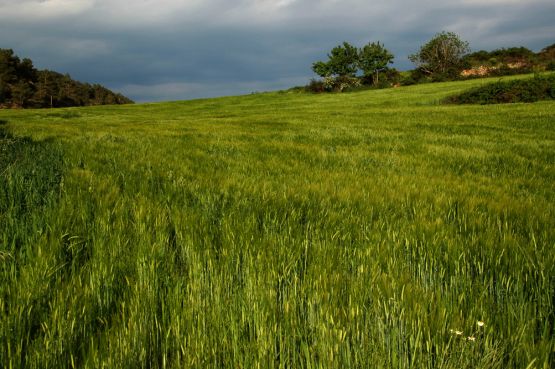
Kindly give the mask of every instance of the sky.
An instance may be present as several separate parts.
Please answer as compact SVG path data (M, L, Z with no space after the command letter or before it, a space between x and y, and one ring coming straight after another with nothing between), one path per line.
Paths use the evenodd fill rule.
M167 101L241 94L282 89L307 84L314 75L311 69L312 62L326 59L331 48L345 41L359 47L369 42L381 41L395 56L394 67L404 71L413 67L406 57L440 31L453 31L469 43L472 50L491 50L503 47L524 46L536 51L555 42L555 0L238 0L0 0L0 48L11 48L19 57L32 59L35 67L69 74L75 79L85 82L98 83L140 102Z

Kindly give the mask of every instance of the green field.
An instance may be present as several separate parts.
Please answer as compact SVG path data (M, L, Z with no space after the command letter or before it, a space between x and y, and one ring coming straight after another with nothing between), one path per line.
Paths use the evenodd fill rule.
M52 110L0 111L0 368L555 368L555 102L478 106L446 106L438 103L446 96L485 82L477 80L338 94L317 95L281 92L171 103Z

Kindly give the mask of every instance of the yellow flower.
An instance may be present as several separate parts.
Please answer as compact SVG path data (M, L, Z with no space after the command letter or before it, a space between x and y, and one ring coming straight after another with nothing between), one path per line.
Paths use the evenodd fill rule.
M486 326L484 325L486 324L482 321L477 321L477 325L480 327Z
M477 339L473 336L468 336L467 339L469 341L474 341Z

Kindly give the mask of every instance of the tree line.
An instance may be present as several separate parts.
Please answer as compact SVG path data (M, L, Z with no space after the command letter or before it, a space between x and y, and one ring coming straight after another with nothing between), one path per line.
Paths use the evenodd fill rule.
M313 79L305 89L314 92L341 91L367 85L378 87L389 87L393 85L408 85L418 83L454 80L487 76L527 73L535 71L555 70L555 43L536 53L524 47L516 47L505 49L498 49L490 52L482 50L472 53L468 42L463 40L456 33L443 31L437 34L407 58L417 67L402 74L389 66L394 61L394 55L380 42L371 42L359 49L347 42L333 48L328 55L328 61L318 61L312 64L312 70L322 79Z
M101 85L84 83L74 80L67 74L63 74L48 70L38 70L33 66L33 62L27 58L21 59L10 49L0 49L0 108L47 108L100 105L133 103L133 101L119 93L115 93Z

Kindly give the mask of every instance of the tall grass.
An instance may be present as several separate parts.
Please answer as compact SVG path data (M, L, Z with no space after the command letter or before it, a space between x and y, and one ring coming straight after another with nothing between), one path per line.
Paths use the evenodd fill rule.
M442 98L482 82L470 81L337 95L269 94L159 104L42 111L2 111L0 117L5 123L0 140L0 364L4 368L221 368L551 368L555 362L555 104L551 102L497 106L440 106Z

